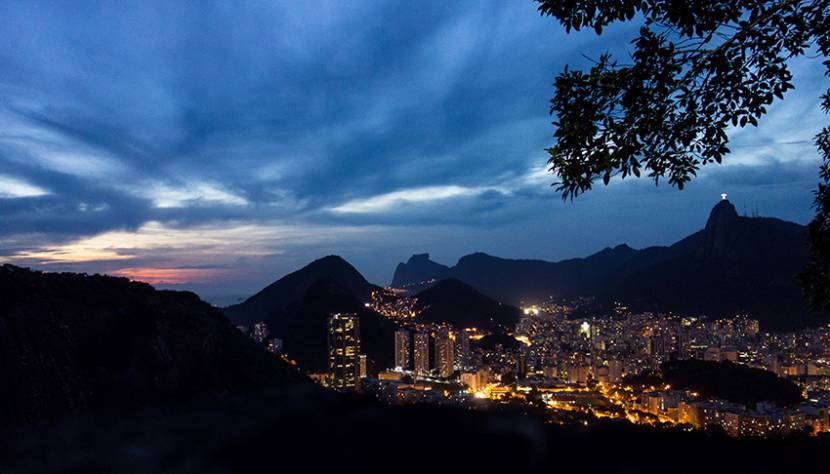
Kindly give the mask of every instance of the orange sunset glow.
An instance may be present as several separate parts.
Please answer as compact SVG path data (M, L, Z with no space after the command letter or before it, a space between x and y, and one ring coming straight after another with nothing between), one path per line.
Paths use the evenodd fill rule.
M152 284L179 284L195 282L207 281L217 276L221 273L219 270L213 269L173 268L130 267L129 267L112 272L113 275L127 278Z

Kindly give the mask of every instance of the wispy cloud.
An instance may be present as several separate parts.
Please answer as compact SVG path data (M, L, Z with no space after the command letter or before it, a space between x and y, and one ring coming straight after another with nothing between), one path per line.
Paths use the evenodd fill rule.
M454 198L478 196L486 192L495 192L503 194L510 194L506 189L498 187L476 187L472 188L453 185L431 186L401 190L361 199L352 200L340 205L330 208L331 212L343 214L369 214L395 211L399 211L410 205L422 203L431 203L437 201L442 201Z
M9 176L0 175L0 198L36 197L50 194L45 190L20 179Z
M158 208L180 208L194 206L219 206L224 205L239 206L247 204L246 199L225 190L219 185L201 182L193 183L180 183L176 186L156 182L134 190L137 195L144 197L153 201L153 205Z

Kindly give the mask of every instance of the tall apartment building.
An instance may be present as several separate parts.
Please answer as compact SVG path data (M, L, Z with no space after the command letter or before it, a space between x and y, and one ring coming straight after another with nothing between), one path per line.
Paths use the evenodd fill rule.
M400 329L395 332L394 346L395 348L395 368L408 369L410 366L410 334L408 330L404 329Z
M359 318L353 314L343 314L339 313L331 316L328 320L327 330L328 342L328 364L332 387L338 389L352 389L356 388L360 373L360 359L361 347Z
M472 366L472 355L470 343L470 333L464 329L461 329L458 334L458 343L457 348L458 358L456 361L456 367L460 369L466 369Z
M439 375L442 377L448 377L455 371L454 357L455 353L454 346L454 342L450 335L449 331L443 330L438 333L435 338L435 365Z
M414 336L414 369L416 373L420 374L429 373L429 334L425 332L417 332Z

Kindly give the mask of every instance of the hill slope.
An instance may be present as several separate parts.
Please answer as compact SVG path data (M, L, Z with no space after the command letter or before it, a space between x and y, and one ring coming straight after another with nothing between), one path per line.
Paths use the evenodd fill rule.
M364 302L375 287L366 281L358 271L341 257L329 256L318 260L278 280L244 302L224 309L225 314L238 324L250 325L258 321L266 321L272 335L283 340L285 352L307 370L320 371L326 369L326 321L332 313L356 313L360 318L363 349L371 362L382 367L390 364L395 324L383 316L365 308Z
M260 291L240 304L229 306L222 311L239 324L250 325L260 320L264 320L277 310L283 309L293 302L299 299L311 285L323 278L331 279L360 299L366 299L375 287L371 284L350 264L339 256L327 256L314 261L304 267L281 278Z
M668 384L677 389L688 389L699 393L702 399L713 397L723 399L754 408L758 402L767 401L773 402L781 406L793 406L803 401L801 390L793 381L778 377L775 373L727 361L715 362L696 360L678 360L663 363L657 372L639 374L626 379L631 383L647 386L659 386Z
M500 326L507 327L513 327L518 321L520 314L520 310L512 306L502 304L482 294L470 286L456 279L444 279L418 294L416 308L420 311L418 319L423 322L444 322L460 328L469 327L479 327L489 329L494 329Z
M190 293L153 290L149 285L114 277L42 273L5 265L0 268L0 393L0 424L60 418L65 415L92 412L122 412L159 403L187 401L194 397L243 392L301 380L296 370L278 360L234 328L222 314Z

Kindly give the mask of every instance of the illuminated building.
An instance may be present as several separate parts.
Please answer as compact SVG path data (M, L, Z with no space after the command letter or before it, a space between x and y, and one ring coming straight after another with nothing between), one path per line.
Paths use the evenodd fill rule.
M738 354L736 350L732 349L723 349L725 350L721 350L720 359L723 360L727 360L733 362L737 362L738 356Z
M273 338L268 341L267 347L268 351L272 353L277 354L281 353L283 348L283 341L277 338Z
M390 403L459 403L465 406L472 399L509 400L513 403L536 403L527 393L535 389L542 393L544 404L557 411L577 411L593 413L598 418L625 418L634 423L659 426L685 424L687 429L717 426L731 436L779 436L807 429L819 434L830 430L830 325L789 333L760 333L757 321L742 316L715 320L702 317L677 317L670 314L628 312L624 318L596 316L589 320L570 318L551 311L571 311L563 306L548 304L536 314L526 314L511 336L522 344L479 347L472 343L485 335L473 329L455 331L446 324L411 324L395 334L395 364L399 369L382 372L375 378L360 381L362 388ZM733 362L769 370L793 380L803 391L806 402L796 407L780 407L761 401L753 408L716 398L705 398L693 391L669 386L647 387L627 383L622 376L658 369L661 362L675 358ZM425 375L451 376L457 371L466 391L430 390L425 384L442 382ZM401 369L413 366L419 377L412 383ZM505 376L525 374L526 378L517 384ZM389 314L398 314L401 310L390 301L387 307Z
M263 343L267 338L269 334L269 331L265 322L261 321L254 324L253 331L251 336L255 341L259 343Z
M470 332L462 329L459 333L458 358L457 365L461 368L469 368L472 364L472 356L470 344Z
M550 379L554 379L558 377L558 368L554 365L547 365L542 368L544 378L550 380Z
M419 332L414 335L414 368L416 373L423 374L429 372L429 334L424 332Z
M681 400L678 404L678 422L688 424L698 428L702 427L702 425L698 411L698 403L686 400Z
M472 391L477 392L481 390L491 382L492 376L489 368L485 367L473 372L466 372L462 373L460 378L462 383L468 386Z
M395 350L395 368L408 369L410 366L409 359L410 361L410 333L405 329L399 329L395 334L394 344Z
M368 373L367 355L359 355L358 364L359 379L360 378L362 379L367 377Z
M591 326L589 322L585 321L580 324L579 329L579 333L583 335L587 338L590 339L591 335Z
M435 363L437 371L441 377L449 377L454 371L454 343L447 330L442 330L435 336Z
M705 350L704 356L704 361L721 361L721 352L720 347L710 347Z
M385 381L399 381L403 378L401 372L394 371L390 371L386 370L388 371L383 371L378 374L378 379Z
M309 373L308 375L310 379L319 384L323 385L327 385L330 379L329 374L324 372L317 372L313 373Z
M623 373L623 365L622 361L613 359L607 362L608 370L608 383L618 383L622 381Z
M354 389L357 385L357 381L360 375L360 364L359 357L361 349L359 318L355 315L338 313L331 316L328 320L327 334L328 338L328 365L331 378L331 387L339 389Z
M518 379L524 379L527 373L527 358L525 352L521 352L516 360L516 371Z
M595 369L596 378L599 383L605 384L609 383L609 368L606 366L600 366Z
M573 384L586 385L589 378L591 374L591 368L587 366L581 365L570 365L567 372L568 376L567 382Z
M473 391L477 391L480 389L480 385L477 380L477 374L474 372L462 372L460 375L460 382L468 387Z

